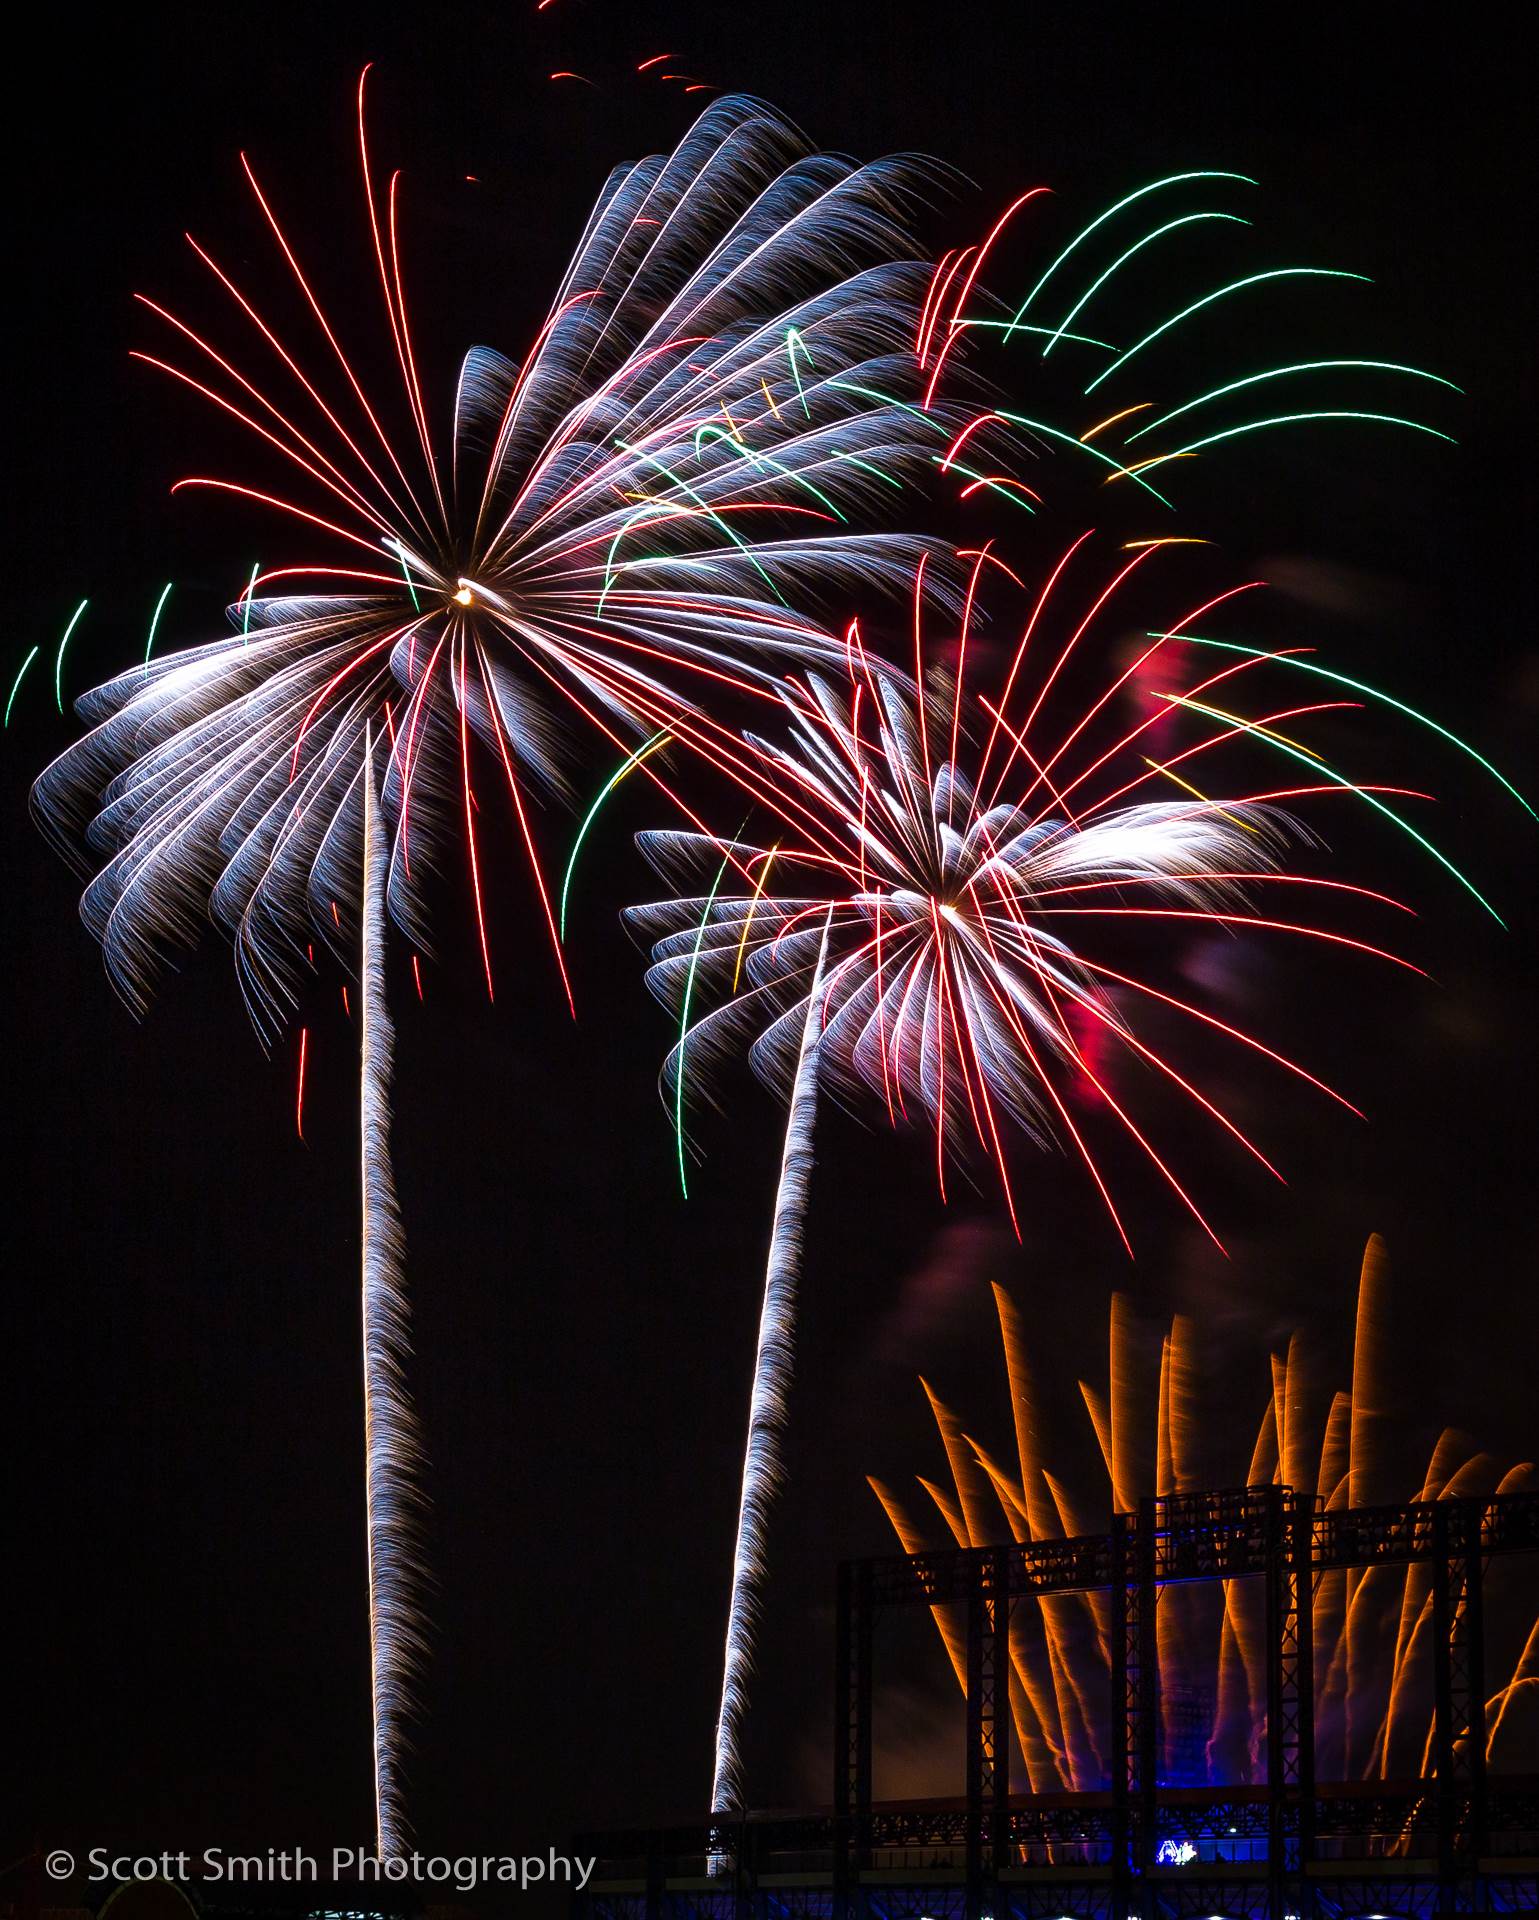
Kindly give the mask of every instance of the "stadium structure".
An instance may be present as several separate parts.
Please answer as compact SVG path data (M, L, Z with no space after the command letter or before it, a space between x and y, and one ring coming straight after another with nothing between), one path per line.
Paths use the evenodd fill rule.
M1276 1485L1145 1498L1104 1534L852 1561L840 1569L836 1626L833 1800L819 1811L709 1818L672 1829L589 1834L574 1847L599 1862L577 1905L580 1920L1136 1920L1214 1915L1229 1920L1309 1920L1539 1911L1539 1776L1488 1772L1483 1575L1494 1558L1521 1554L1539 1580L1539 1494L1527 1492L1326 1511L1316 1499ZM1431 1586L1431 1706L1427 1764L1416 1778L1321 1782L1315 1775L1313 1620L1317 1582L1335 1572L1424 1566ZM1161 1702L1156 1621L1160 1590L1177 1582L1261 1582L1265 1625L1265 1720L1255 1728L1260 1777L1229 1786L1187 1784L1160 1729L1192 1717L1192 1701ZM1010 1689L1013 1622L1045 1595L1088 1594L1106 1612L1110 1650L1109 1779L1094 1793L1012 1791ZM965 1622L964 1775L956 1797L904 1803L873 1800L873 1709L883 1622L902 1609L942 1609Z

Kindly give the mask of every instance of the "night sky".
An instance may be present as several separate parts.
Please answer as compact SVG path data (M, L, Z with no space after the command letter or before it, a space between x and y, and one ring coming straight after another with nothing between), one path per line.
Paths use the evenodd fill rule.
M1304 300L1227 343L1225 369L1289 358L1298 340L1432 367L1469 391L1436 411L1460 447L1364 431L1257 441L1186 485L1185 526L1222 542L1226 577L1257 569L1284 584L1295 631L1441 717L1524 783L1536 718L1531 204L1516 66L1493 27L1434 41L1387 9L918 6L887 0L782 0L776 7L510 0L496 6L122 9L86 31L73 9L41 9L8 105L11 546L3 676L43 644L0 756L6 890L7 1265L0 1414L11 1631L0 1847L362 1845L370 1822L356 1269L354 1042L331 974L315 989L305 1145L293 1135L294 1045L263 1059L213 934L138 1025L114 997L74 907L78 888L26 818L27 783L72 734L47 685L54 639L80 596L92 598L66 670L73 694L135 658L160 584L178 582L159 645L212 637L250 569L285 538L260 513L166 490L184 471L234 471L237 443L196 403L126 357L155 337L132 292L216 313L178 236L185 227L277 284L236 160L248 148L338 307L380 343L351 143L356 70L376 61L375 137L404 180L416 322L437 394L472 341L521 353L610 164L673 144L694 103L631 72L650 53L776 102L830 148L935 153L960 173L932 228L972 236L1023 186L1048 181L1083 219L1158 172L1213 166L1255 175L1262 251L1364 271L1377 282L1313 320ZM584 1826L692 1815L705 1804L743 1411L777 1140L775 1104L744 1075L695 1126L706 1157L682 1202L655 1074L670 1031L614 910L653 887L629 840L658 810L637 787L606 817L574 908L575 1027L539 937L511 828L488 827L497 1004L486 1004L454 856L433 901L442 949L420 1008L400 991L396 1152L417 1317L416 1391L431 1457L434 1650L412 1776L418 1841L431 1852L544 1850ZM1534 826L1466 761L1369 720L1356 765L1438 790L1438 834L1510 922L1503 934L1449 878L1380 834L1343 827L1341 851L1423 913L1401 940L1432 984L1311 949L1246 949L1251 1016L1369 1110L1366 1127L1277 1074L1223 1080L1291 1180L1280 1189L1174 1108L1165 1135L1234 1256L1222 1262L1120 1148L1109 1159L1139 1227L1133 1266L1068 1159L1017 1152L1024 1246L1004 1238L988 1183L939 1204L926 1147L832 1113L821 1135L794 1411L748 1772L758 1805L824 1797L835 1563L892 1544L864 1482L937 1467L916 1372L1006 1434L986 1279L1007 1278L1030 1308L1068 1421L1074 1369L1103 1371L1107 1294L1127 1287L1150 1316L1193 1310L1212 1351L1214 1475L1238 1478L1232 1433L1260 1416L1267 1345L1301 1321L1344 1378L1358 1256L1376 1229L1394 1258L1408 1481L1439 1425L1460 1424L1505 1458L1534 1451ZM1087 523L1084 499L1012 531L1014 565L1030 571ZM574 822L552 805L538 830L558 873ZM576 787L592 793L612 763L579 741ZM1024 243L1001 266L1012 290L1041 256Z

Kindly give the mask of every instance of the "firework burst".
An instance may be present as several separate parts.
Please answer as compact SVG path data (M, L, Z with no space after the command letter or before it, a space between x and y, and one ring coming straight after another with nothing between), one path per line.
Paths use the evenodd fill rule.
M531 857L530 783L559 782L558 715L582 714L612 739L663 724L699 699L760 691L790 662L832 655L828 634L792 601L895 579L917 549L913 540L858 531L854 520L926 461L944 424L899 403L917 377L906 344L924 279L898 217L909 175L897 161L864 167L809 151L789 124L761 104L737 97L711 105L673 154L617 170L605 187L549 312L521 366L486 348L468 353L444 417L429 420L400 266L399 174L381 191L371 170L359 84L359 151L380 290L415 444L396 446L247 161L251 189L341 383L332 397L206 248L192 246L281 372L264 385L188 323L149 301L183 356L140 355L236 419L295 477L285 492L198 474L177 483L257 502L332 550L335 557L263 569L241 597L238 635L133 668L79 703L95 728L39 779L35 804L44 826L71 850L83 825L115 855L87 893L84 910L119 988L139 1010L169 949L197 938L209 912L234 935L248 1007L269 1037L290 1011L313 930L352 953L356 933L337 924L333 825L357 783L365 727L386 735L391 911L419 945L425 937L415 876L430 863L436 828L460 815L478 893L470 738L491 748Z
M918 383L910 343L925 276L902 225L916 170L898 160L863 166L814 151L774 110L739 96L711 105L673 151L611 174L523 362L473 348L442 413L430 409L405 291L398 173L382 186L371 161L360 79L357 142L377 292L398 377L390 403L371 393L250 161L241 161L264 226L308 316L308 345L280 335L266 301L192 241L244 345L228 345L150 300L170 348L137 355L246 430L280 478L258 482L197 473L177 484L268 511L317 550L253 572L224 639L144 660L78 703L92 729L36 782L34 811L56 844L107 853L81 904L116 987L138 1012L174 951L195 944L211 918L232 937L244 1004L268 1045L294 1012L319 940L363 976L364 1349L378 1847L393 1855L407 1842L400 1754L421 1638L414 1471L419 1449L404 1374L409 1317L388 1150L390 1035L383 976L386 918L426 949L423 881L449 834L462 834L488 994L493 991L472 743L482 743L510 802L558 969L557 921L536 850L534 787L562 785L560 721L574 715L617 744L664 727L719 759L735 741L699 704L766 696L788 663L838 659L838 645L807 607L816 596L895 583L924 543L861 529L870 508L928 463L953 423L904 402Z
M741 1048L765 1078L789 1085L824 932L830 940L817 1028L822 1080L845 1096L932 1132L940 1184L968 1140L989 1159L1015 1219L1006 1141L1012 1127L1043 1143L1057 1137L1081 1158L1125 1243L1128 1233L1067 1095L1088 1090L1201 1221L1194 1204L1117 1095L1085 1033L1150 1065L1260 1162L1265 1158L1194 1084L1141 1038L1131 1009L1147 996L1331 1092L1298 1064L1096 951L1090 935L1117 926L1122 943L1146 921L1157 965L1184 922L1294 935L1392 960L1394 956L1316 921L1274 916L1257 904L1257 885L1408 910L1372 889L1281 867L1286 842L1310 840L1288 809L1327 795L1378 801L1382 790L1347 781L1322 756L1302 747L1317 777L1307 785L1274 787L1222 771L1224 798L1197 789L1205 764L1258 743L1287 751L1301 718L1349 704L1243 700L1247 672L1292 660L1288 650L1254 649L1216 665L1182 647L1194 622L1244 589L1218 595L1151 640L1065 724L1054 697L1068 663L1152 548L1127 560L1054 646L1050 611L1083 538L1058 561L993 696L965 684L981 578L996 556L978 551L942 691L926 691L868 655L854 626L841 682L813 673L783 694L787 741L754 740L779 831L771 838L725 840L682 830L643 834L640 844L666 874L717 870L714 889L629 910L629 923L655 939L649 985L669 1005L693 1010L663 1072L674 1114L681 1083ZM1151 662L1183 656L1176 682L1148 691ZM923 673L922 600L915 592L915 662ZM1128 725L1127 700L1139 699L1141 716Z

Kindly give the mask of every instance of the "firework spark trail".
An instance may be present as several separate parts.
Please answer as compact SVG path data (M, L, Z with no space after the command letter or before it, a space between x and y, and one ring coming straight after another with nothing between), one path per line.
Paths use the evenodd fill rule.
M752 1668L754 1630L760 1608L760 1591L765 1574L768 1514L783 1477L782 1444L794 1363L794 1330L803 1251L804 1223L812 1169L821 1037L821 990L828 947L825 927L803 1021L798 1060L789 1104L758 1333L728 1614L721 1700L717 1723L711 1809L721 1813L742 1805L741 1740Z
M608 798L638 764L668 743L671 738L666 731L659 731L641 746L633 750L608 778L584 818L573 841L562 883L558 919L558 934L565 941L568 901L578 856L589 831Z
M1221 1757L1243 1750L1248 1760L1254 1704L1264 1697L1258 1690L1256 1637L1252 1623L1254 1610L1245 1580L1225 1580L1222 1584L1222 1618L1215 1685L1215 1710L1212 1730L1205 1749L1205 1757L1211 1776L1234 1778L1233 1763ZM1276 1398L1269 1399L1257 1435L1246 1477L1246 1485L1265 1484L1275 1476L1277 1456Z
M1388 1778L1428 1770L1431 1740L1417 1714L1430 1655L1430 1579L1424 1566L1362 1571L1346 1605L1347 1573L1321 1575L1314 1597L1315 1697L1322 1778ZM1350 1506L1345 1428L1357 1424L1359 1474L1374 1474L1373 1499L1397 1499L1388 1385L1390 1305L1384 1249L1375 1235L1367 1248L1358 1294L1352 1392L1329 1392L1297 1331L1270 1361L1270 1393L1245 1484L1285 1484L1309 1494L1330 1483L1334 1496L1315 1495L1322 1510ZM1171 1777L1197 1757L1209 1783L1242 1779L1260 1762L1265 1708L1265 1639L1256 1580L1223 1581L1217 1610L1200 1590L1162 1590L1157 1645L1163 1705L1161 1773ZM1142 1495L1179 1490L1199 1477L1193 1449L1202 1431L1197 1356L1178 1316L1160 1342L1159 1392L1151 1392L1150 1328L1139 1336L1128 1297L1114 1292L1111 1304L1111 1398L1125 1407L1117 1470L1103 1443L1104 1484L1082 1503L1083 1531L1097 1531L1110 1511L1132 1511ZM1025 1492L1051 1446L1051 1428L1038 1417L1017 1434L1017 1480L974 1441L968 1459L957 1458L955 1417L922 1381L956 1492L917 1475L919 1489L947 1516L949 1535L964 1548L1057 1537L1057 1519L1045 1511L1025 1525ZM1440 1436L1414 1498L1429 1500L1492 1496L1535 1483L1533 1462L1503 1467L1451 1428ZM1086 1791L1102 1784L1101 1764L1067 1744L1049 1748L1044 1772L1035 1717L1013 1699L1016 1731L1034 1791ZM1489 1756L1505 1721L1536 1685L1539 1629L1524 1616L1522 1643L1509 1679L1490 1697L1486 1737ZM1097 1635L1068 1643L1075 1692L1104 1700L1110 1673L1111 1644L1104 1624ZM1017 1423L1021 1420L1024 1309L996 1285L1005 1367ZM923 1552L934 1543L890 1486L870 1480L904 1553ZM975 1464L985 1466L997 1503L985 1514L962 1498ZM955 1628L934 1609L949 1662L964 1693L966 1679ZM1346 1726L1340 1685L1350 1662L1361 1701L1351 1729ZM1176 1708L1208 1701L1206 1727L1183 1726ZM1018 1607L1047 1626L1048 1600ZM1100 1438L1099 1394L1085 1393Z
M376 797L371 739L366 731L363 770L360 1068L362 1279L361 1304L365 1415L366 1510L377 1849L383 1860L406 1853L410 1837L401 1771L407 1721L415 1703L415 1681L424 1651L421 1601L424 1579L419 1540L422 1450L416 1415L405 1379L411 1317L405 1277L405 1244L390 1158L391 1097L394 1033L386 996L384 971L386 838Z
M1385 691L1313 661L1235 643L1215 640L1188 633L1166 635L1151 634L1146 637L1178 639L1185 645L1219 649L1256 658L1270 658L1299 671L1320 676L1368 695L1385 705L1414 719L1449 742L1478 763L1533 817L1539 818L1539 813L1515 786L1474 747L1436 720Z
M1044 1790L1058 1775L1053 1765L1062 1758L1062 1716L1057 1692L1062 1668L1054 1669L1047 1631L1048 1613L1043 1614L1044 1634L1039 1638L1025 1632L1025 1620L1013 1612L1008 1624L1012 1692L1028 1778L1034 1790ZM961 1435L999 1494L1013 1537L1020 1542L1029 1537L1023 1488L1014 1483L993 1458L969 1436ZM925 1488L939 1508L947 1505L942 1490L925 1480ZM952 1530L960 1545L965 1543L966 1535L958 1512ZM885 1501L885 1493L874 1479L870 1483Z
M1388 1307L1388 1262L1383 1242L1376 1234L1369 1239L1360 1271L1351 1392L1346 1503L1349 1507L1365 1506L1386 1493L1385 1441L1390 1424L1387 1339ZM1352 1569L1346 1574L1344 1590L1344 1629L1339 1654L1328 1666L1328 1683L1339 1675L1339 1700L1344 1729L1344 1769L1351 1775L1361 1738L1358 1722L1364 1715L1366 1688L1376 1660L1366 1601L1381 1591L1373 1579L1374 1569ZM1338 1698L1331 1687L1325 1704L1328 1710L1335 1708Z
M1024 1326L1007 1294L996 1285L994 1293L1006 1363L1021 1480L1020 1538L1062 1537L1065 1530L1050 1489L1038 1443L1043 1424L1038 1392L1027 1354ZM1100 1623L1094 1601L1085 1596L1072 1596L1045 1604L1042 1617L1055 1693L1061 1693L1065 1678L1075 1679L1069 1648L1084 1608L1089 1606L1091 1623L1099 1631ZM1082 1692L1076 1688L1076 1709L1086 1745L1099 1769L1101 1756L1095 1750L1095 1723ZM1058 1715L1062 1723L1062 1701L1058 1700ZM968 1439L967 1446L976 1449L976 1443Z

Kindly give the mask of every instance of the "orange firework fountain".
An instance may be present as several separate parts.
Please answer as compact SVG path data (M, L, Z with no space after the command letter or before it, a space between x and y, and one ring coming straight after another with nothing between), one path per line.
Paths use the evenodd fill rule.
M1130 1513L1142 1497L1192 1492L1211 1482L1198 1453L1206 1437L1195 1323L1178 1313L1161 1335L1157 1374L1145 1330L1125 1293L1111 1297L1107 1385L1078 1382L1105 1479L1088 1493L1050 1463L1050 1419L1030 1360L1027 1318L1009 1291L994 1285L1014 1429L1015 1459L1008 1465L970 1434L928 1381L921 1381L944 1449L949 1484L919 1475L917 1485L954 1543L962 1548L1068 1538L1099 1530L1110 1510ZM1313 1593L1316 1765L1321 1780L1381 1780L1429 1772L1433 1740L1429 1682L1434 1602L1430 1567L1416 1564L1319 1571ZM1350 1384L1333 1388L1309 1362L1297 1331L1270 1358L1270 1393L1245 1471L1246 1485L1282 1484L1311 1495L1324 1513L1406 1499L1408 1491L1396 1466L1391 1394L1389 1273L1382 1241L1368 1241L1360 1275ZM1259 1779L1265 1731L1266 1649L1261 1582L1247 1578L1161 1588L1156 1608L1161 1775L1171 1786ZM1107 1700L1111 1657L1109 1608L1102 1592L1022 1598L1011 1611L1008 1698L1026 1782L1033 1792L1094 1791L1109 1777L1108 1733L1095 1704ZM1518 1492L1539 1485L1533 1462L1505 1465L1454 1428L1442 1431L1412 1499L1426 1502ZM1539 1624L1517 1594L1520 1613L1510 1676L1486 1704L1487 1759L1522 1746L1539 1699ZM870 1482L906 1554L938 1545L932 1524L874 1476ZM958 1684L966 1687L961 1608L940 1604L931 1611Z

